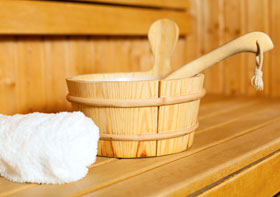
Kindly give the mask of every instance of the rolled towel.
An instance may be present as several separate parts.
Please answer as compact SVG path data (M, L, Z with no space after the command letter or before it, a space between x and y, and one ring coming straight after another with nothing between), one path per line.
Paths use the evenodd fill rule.
M97 149L97 144L99 137L99 130L92 120L80 112L63 112L55 114L33 113L25 115L16 115L12 116L0 115L0 175L12 181L19 182L45 183L52 184L59 184L72 182L83 178L88 172L88 166L94 163L96 159Z

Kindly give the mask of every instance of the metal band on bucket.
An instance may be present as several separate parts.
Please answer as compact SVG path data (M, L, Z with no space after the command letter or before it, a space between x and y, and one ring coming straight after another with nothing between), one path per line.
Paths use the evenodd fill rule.
M188 128L181 130L170 131L165 133L161 133L141 134L132 134L134 135L126 134L106 134L100 133L100 140L111 141L151 141L169 139L179 137L190 134L191 133L195 131L199 125L198 122L196 124Z
M174 97L161 97L157 98L137 99L114 99L92 98L87 98L72 96L68 94L67 96L67 100L74 103L84 104L85 105L99 107L117 107L121 108L142 107L150 107L167 105L178 104L196 100L202 98L205 94L206 93L205 89L203 89L199 92L187 95Z

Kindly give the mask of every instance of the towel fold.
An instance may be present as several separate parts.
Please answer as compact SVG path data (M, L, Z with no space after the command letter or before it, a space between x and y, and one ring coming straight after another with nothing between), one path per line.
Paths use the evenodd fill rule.
M12 181L19 182L45 183L52 184L59 184L72 182L83 178L88 172L88 166L94 163L96 159L97 149L97 145L99 137L99 130L92 120L80 112L63 112L55 114L33 113L25 115L16 115L12 116L0 115L0 175Z

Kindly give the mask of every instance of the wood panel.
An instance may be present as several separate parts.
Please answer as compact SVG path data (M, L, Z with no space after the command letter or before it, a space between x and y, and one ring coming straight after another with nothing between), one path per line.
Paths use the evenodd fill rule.
M125 196L135 192L140 196L155 195L160 191L160 196L185 196L193 193L199 189L212 183L235 171L251 163L257 158L270 152L272 147L268 148L265 144L274 141L274 135L278 135L278 142L275 141L272 151L278 149L280 143L278 130L280 125L278 123L252 133L250 133L242 138L237 138L228 142L216 146L204 151L162 166L137 176L112 185L88 195L107 196L113 191L118 191L118 195ZM263 133L265 129L274 130L270 134L274 133L273 136L268 136L263 137ZM242 154L247 159L242 158ZM238 150L235 148L240 147Z
M216 0L208 1L208 0L203 2L202 6L205 13L203 14L204 18L203 36L204 38L203 45L204 52L213 50L215 48L223 43L223 23L221 23L222 16L223 12L223 6L221 6L222 1L220 0ZM221 62L214 66L204 72L205 74L205 86L206 90L211 89L211 93L218 93L223 92L224 85L223 72L224 68L223 66L223 62Z
M151 9L108 5L92 4L87 4L68 2L41 1L15 0L2 0L0 3L0 34L38 34L45 35L49 34L70 35L68 34L77 35L144 35L146 34L151 23L156 20L162 18L169 18L173 20L178 24L181 34L185 34L191 31L190 15L184 11L157 9Z
M280 96L280 81L279 60L280 52L278 44L280 24L279 21L280 16L278 11L280 7L278 0L245 0L217 0L213 1L209 0L192 0L190 11L193 17L193 32L190 39L187 39L186 46L187 51L186 58L189 61L199 56L208 52L212 49L223 43L235 38L242 34L253 31L262 31L271 36L275 48L272 51L265 53L263 69L264 91L259 93L251 86L250 82L251 78L254 74L255 64L255 55L246 53L234 56L226 60L221 64L216 65L205 72L205 86L208 93L212 93L232 95L240 95L278 97Z
M251 166L247 170L247 168L240 172L235 174L228 179L226 179L220 184L204 192L201 196L213 197L222 196L227 193L227 197L232 197L237 196L241 197L254 196L272 196L279 192L280 184L279 179L280 181L280 170L274 170L276 169L280 169L280 151L277 152L257 163ZM262 177L269 177L269 180L266 179Z
M279 68L280 62L280 58L279 60L280 54L280 47L278 43L280 43L280 36L279 38L280 32L280 20L278 20L280 17L279 9L280 7L280 2L276 0L271 0L271 4L269 8L271 8L268 10L271 10L270 15L270 28L272 40L273 40L275 44L275 48L271 53L270 70L269 74L270 78L270 86L271 88L270 95L274 97L280 97L280 70L280 66Z
M269 7L268 6L268 1L258 0L247 0L247 27L246 31L250 32L251 31L261 31L269 34L270 33L268 28L268 15L269 11L267 11ZM263 66L264 76L264 87L265 91L263 92L257 92L252 86L248 86L247 93L249 95L264 94L268 94L269 88L268 74L269 70L268 54L267 52L264 56L264 63L263 61L264 67ZM248 55L247 66L248 66L247 79L245 80L250 81L254 71L255 67L255 59L254 55ZM276 42L275 45L277 45Z
M237 55L228 59L224 61L224 78L225 94L229 95L234 94L245 94L245 83L247 87L248 80L245 81L246 74L246 70L244 54L240 54L242 55ZM241 35L245 32L244 27L241 19L243 15L241 7L242 0L237 0L235 1L229 1L225 2L224 7L224 25L225 23L224 31L224 35L226 41L231 40ZM237 81L237 76L240 76L238 80Z
M185 9L190 7L190 1L188 0L171 0L173 1L167 0L152 0L154 1L146 0L73 0L76 1L99 3L117 4L124 5L141 6L150 7L169 8L181 9Z
M122 192L126 194L135 190L140 194L144 195L146 191L151 195L155 192L166 192L161 195L175 191L168 189L176 187L179 189L186 183L195 186L184 188L191 192L202 188L210 182L219 180L230 173L240 169L278 149L280 142L279 130L280 106L279 101L267 100L256 100L254 106L253 111L243 112L243 116L239 116L239 111L233 109L229 110L225 113L223 109L233 105L237 107L249 99L237 99L235 103L232 98L216 97L210 104L203 104L202 108L207 109L211 109L212 104L216 104L221 103L223 107L216 109L216 115L204 119L200 121L201 125L213 119L219 119L222 114L230 118L238 117L232 123L228 119L220 120L228 122L224 125L216 122L213 124L214 128L210 128L206 131L200 132L196 135L193 147L188 151L163 157L157 157L146 159L112 159L108 158L108 163L104 158L97 163L103 163L92 168L86 177L80 181L69 184L57 185L36 185L24 188L24 184L20 184L10 183L10 189L0 192L0 195L9 193L13 196L67 196L75 194L78 196L86 194L95 195L102 193L107 197L110 189L114 188L115 194L120 196ZM0 184L4 185L8 182L0 178ZM154 176L154 181L143 181L147 178L151 180ZM145 183L147 190L141 191ZM212 110L205 110L205 116ZM132 187L127 187L125 183L129 183ZM250 106L249 102L242 107ZM220 173L214 173L221 169Z
M118 37L84 36L1 36L0 41L0 113L6 114L27 113L36 111L47 112L56 112L66 110L71 110L71 105L66 100L66 95L68 91L66 85L65 78L70 76L82 74L112 72L144 71L150 69L153 64L153 58L148 41L145 37L136 37L132 38ZM172 58L172 65L173 69L184 64L185 42L184 38L181 37L175 50L175 54Z

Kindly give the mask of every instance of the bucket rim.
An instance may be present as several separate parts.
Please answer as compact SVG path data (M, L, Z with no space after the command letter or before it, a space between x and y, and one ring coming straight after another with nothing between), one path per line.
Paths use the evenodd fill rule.
M185 78L171 79L161 79L160 77L154 76L130 76L129 75L130 73L131 75L135 73L136 72L120 72L116 73L97 73L89 74L77 75L69 77L66 78L66 81L76 82L83 83L123 83L132 82L157 81L174 81L178 80L191 79L204 77L204 74L200 73L192 77ZM99 75L112 75L112 78L108 77L109 78L99 78L90 80L82 79L78 79L82 77L98 76ZM114 75L125 75L123 77L115 77Z

